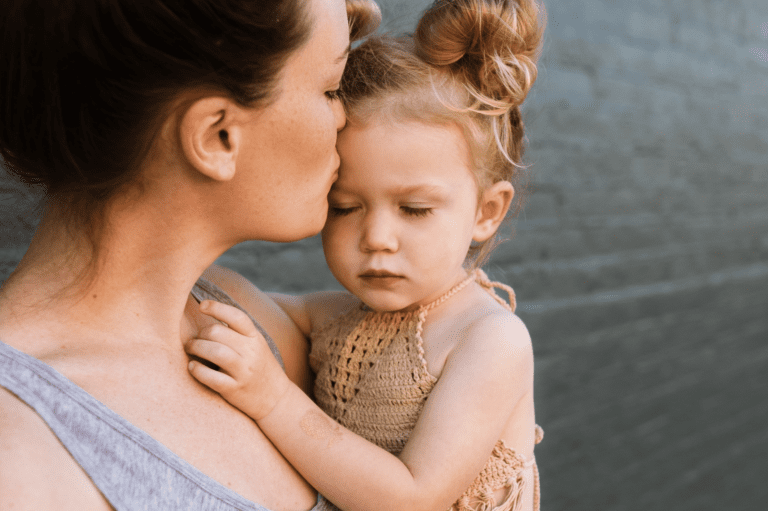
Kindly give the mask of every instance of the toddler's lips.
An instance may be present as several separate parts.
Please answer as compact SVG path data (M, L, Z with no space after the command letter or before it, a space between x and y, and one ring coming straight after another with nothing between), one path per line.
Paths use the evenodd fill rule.
M377 289L391 289L399 283L404 281L406 277L382 270L370 270L359 275L362 282L366 287Z
M369 270L359 275L359 277L366 279L370 278L373 279L382 278L380 279L389 278L404 278L403 276L395 274L385 270Z
M360 274L360 279L364 286L373 289L392 289L405 280L404 276L386 271L376 270L372 270Z

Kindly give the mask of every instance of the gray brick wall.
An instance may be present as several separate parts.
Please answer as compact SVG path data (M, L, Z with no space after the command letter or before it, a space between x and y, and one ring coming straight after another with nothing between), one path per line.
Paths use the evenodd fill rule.
M763 510L768 497L764 480L768 470L768 412L765 375L768 371L768 3L763 0L573 0L558 2L545 0L550 17L539 81L525 108L533 175L530 200L508 231L515 235L497 250L487 268L491 276L516 287L520 315L530 328L535 346L537 419L547 433L537 450L545 510ZM317 237L287 245L251 242L233 248L219 261L238 270L266 289L298 292L339 287L326 270ZM34 226L33 199L17 185L0 177L0 281L17 262ZM381 0L388 28L407 30L428 1Z

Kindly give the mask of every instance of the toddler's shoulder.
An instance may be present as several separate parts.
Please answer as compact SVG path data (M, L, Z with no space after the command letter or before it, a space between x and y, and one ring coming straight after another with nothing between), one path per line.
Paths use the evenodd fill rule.
M476 314L462 328L463 334L447 358L443 375L458 375L459 380L471 374L472 380L485 388L493 388L516 389L516 393L506 396L514 402L522 395L532 390L534 365L531 339L528 331L522 320L512 312L499 306Z
M476 294L467 304L467 331L473 339L481 339L485 342L495 342L510 345L530 345L531 339L527 328L524 323L507 304L494 295L495 290L484 289L478 286ZM514 302L514 293L510 297Z
M467 330L469 342L481 343L501 347L531 348L531 337L525 324L518 316L509 310L498 307L477 315L468 326Z
M532 376L533 368L533 352L530 334L523 321L513 312L495 303L496 307L492 306L476 311L464 330L465 334L462 340L455 349L456 353L461 359L486 368L489 374L506 375L502 377L516 380L527 375Z

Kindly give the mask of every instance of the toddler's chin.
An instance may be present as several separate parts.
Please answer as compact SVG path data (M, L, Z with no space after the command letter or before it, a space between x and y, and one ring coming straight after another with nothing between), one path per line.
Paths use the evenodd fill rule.
M376 312L388 313L403 312L409 312L418 309L418 304L413 304L409 302L404 302L388 300L380 300L362 299L363 303L370 309Z

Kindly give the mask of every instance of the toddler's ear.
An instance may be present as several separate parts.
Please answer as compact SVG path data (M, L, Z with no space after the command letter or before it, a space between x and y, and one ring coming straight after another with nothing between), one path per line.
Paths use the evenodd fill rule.
M237 156L240 147L241 133L239 117L242 109L226 98L213 96L200 99L193 103L183 115L179 132L181 147L188 162L203 175L218 181L228 181L235 176Z
M514 187L507 181L500 181L490 186L483 192L477 212L476 221L473 233L473 240L476 242L482 242L487 240L493 236L504 219L514 196Z

